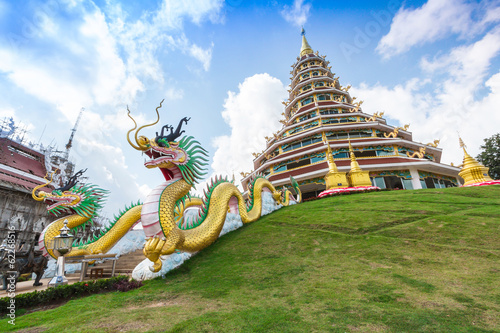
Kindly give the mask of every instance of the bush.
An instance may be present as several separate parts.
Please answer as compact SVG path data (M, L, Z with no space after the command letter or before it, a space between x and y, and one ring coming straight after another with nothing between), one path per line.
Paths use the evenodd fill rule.
M114 284L114 288L119 291L122 292L124 292L138 288L142 286L142 282L141 281L131 280L121 280Z
M67 300L97 293L112 291L126 291L138 288L142 286L142 282L133 280L129 281L128 276L118 276L107 279L103 279L91 281L78 282L74 284L55 287L40 291L35 291L28 293L16 295L15 300L16 309L19 309L50 304L50 303L63 300ZM9 297L0 298L0 314L7 313L11 298Z

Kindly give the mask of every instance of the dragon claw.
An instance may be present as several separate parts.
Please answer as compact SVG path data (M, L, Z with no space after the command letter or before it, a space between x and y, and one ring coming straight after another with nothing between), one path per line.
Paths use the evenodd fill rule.
M147 240L143 250L144 255L151 261L154 262L154 265L150 267L150 271L157 272L162 268L162 263L160 257L162 253L162 249L167 239L163 236L161 240L158 236L154 236L154 237Z

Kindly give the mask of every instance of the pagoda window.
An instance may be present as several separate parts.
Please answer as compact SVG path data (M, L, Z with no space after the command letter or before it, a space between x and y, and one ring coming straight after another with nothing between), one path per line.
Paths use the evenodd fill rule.
M307 85L302 88L302 90L303 92L311 89L312 87L312 85L310 84Z
M317 137L313 137L311 140L311 143L316 143L322 141L322 137L318 136Z
M312 142L312 140L310 139L308 139L301 142L302 147L303 146L306 146L311 144Z
M318 122L316 121L309 123L305 125L304 126L303 128L305 129L303 130L308 129L314 127L318 125Z
M327 94L320 94L322 95L317 95L317 100L320 101L327 100L331 100L331 95Z
M337 114L339 113L337 109L322 109L321 111L320 109L320 114L323 115L333 114Z
M317 77L315 76L319 76L319 72L318 71L314 71L313 73L312 71L312 76Z
M377 150L376 152L377 156L391 156L395 155L394 151Z
M336 159L343 158L348 158L349 156L350 155L346 152L336 152L338 153L333 153L333 157Z
M320 162L325 160L323 159L325 158L316 156L311 158L311 163L315 163Z
M369 157L373 157L377 156L375 151L362 151L364 152L359 151L355 151L354 154L356 158Z
M287 169L286 165L277 165L273 167L273 171L275 172L279 172L284 171Z
M301 105L304 106L309 104L313 102L314 101L313 97L309 97L307 98L306 98L300 101Z
M324 82L315 82L314 86L317 87L323 87L325 85Z
M306 79L310 77L309 73L306 73L302 75L301 78L302 79Z
M309 119L315 116L316 114L317 113L313 112L311 113L310 113L299 118L300 123L301 122Z
M286 166L287 168L287 170L293 169L308 165L310 164L310 160L309 159L305 159L298 162L291 163Z
M324 124L328 124L337 123L340 121L338 119L334 118L330 118L322 120L323 125Z

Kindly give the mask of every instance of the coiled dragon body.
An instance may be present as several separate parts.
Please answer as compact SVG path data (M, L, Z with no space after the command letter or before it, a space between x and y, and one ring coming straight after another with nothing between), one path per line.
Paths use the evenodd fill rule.
M150 159L144 163L146 167L161 169L166 181L155 188L148 196L143 204L138 203L128 208L116 218L114 223L99 236L85 243L77 245L67 256L105 253L136 224L141 222L147 239L143 252L154 264L150 269L155 272L161 269L161 256L170 254L177 250L189 252L197 252L213 243L218 237L223 227L227 212L239 214L243 223L252 222L260 218L262 210L262 192L270 192L276 204L285 205L301 202L301 193L297 183L291 177L291 182L297 195L295 199L290 191L277 191L265 177L255 177L249 186L249 190L246 198L231 181L216 177L208 187L203 199L190 197L189 192L204 174L204 168L208 162L206 150L191 136L184 136L178 141L174 141L185 131L181 131L182 124L188 122L189 118L183 118L175 130L169 125L163 126L161 134L152 139L138 135L139 130L158 123L161 104L156 110L158 119L154 123L140 127L135 133L134 144L129 137L131 132L138 128L135 120L131 117L135 125L127 134L127 139L132 147L146 154ZM38 189L51 183L47 178L48 183L34 189L32 195L35 200L43 200L49 204L48 211L53 214L72 213L51 223L41 234L39 243L45 254L55 257L50 244L57 235L66 218L70 229L81 227L96 217L107 192L92 185L76 185L76 181L50 193L41 191L36 195ZM194 209L198 209L198 216L187 223L184 216L187 209ZM165 130L170 130L170 134L164 135Z
M193 137L183 137L179 141L175 141L184 131L180 131L183 122L187 123L188 118L183 118L174 133L172 126L167 125L163 127L161 134L152 139L138 135L139 131L145 127L155 125L159 120L159 111L160 105L156 110L158 118L155 123L140 127L135 133L135 144L129 139L130 133L138 127L134 120L135 127L128 132L127 139L132 147L145 153L150 159L144 163L147 168L159 168L167 181L153 190L145 202L142 210L141 219L147 239L144 249L144 255L155 264L150 269L155 272L159 271L162 265L160 256L170 254L177 250L189 252L196 252L206 247L214 242L220 234L228 211L234 213L239 213L243 223L253 222L261 216L262 204L262 192L267 191L271 192L275 201L279 204L288 205L291 201L300 202L300 190L297 183L292 178L292 184L299 197L296 200L288 190L283 193L276 191L273 185L263 177L257 177L251 185L248 195L248 203L236 186L226 179L216 178L209 187L202 201L196 200L197 204L201 204L199 215L190 228L183 228L176 217L187 206L193 203L193 199L189 199L189 192L197 181L204 175L203 171L207 161L207 153ZM163 135L164 129L170 129L170 135Z

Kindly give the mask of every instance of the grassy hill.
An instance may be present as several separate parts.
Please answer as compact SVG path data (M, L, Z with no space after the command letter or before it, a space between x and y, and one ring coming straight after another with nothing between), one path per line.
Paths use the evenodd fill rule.
M14 329L25 328L27 332L115 332L119 331L184 332L446 332L500 332L500 185L478 188L459 188L369 193L327 198L282 209L223 237L163 279L146 282L144 287L130 292L102 294L71 301L57 309L37 312L18 317ZM0 323L0 332L13 328L5 323Z

